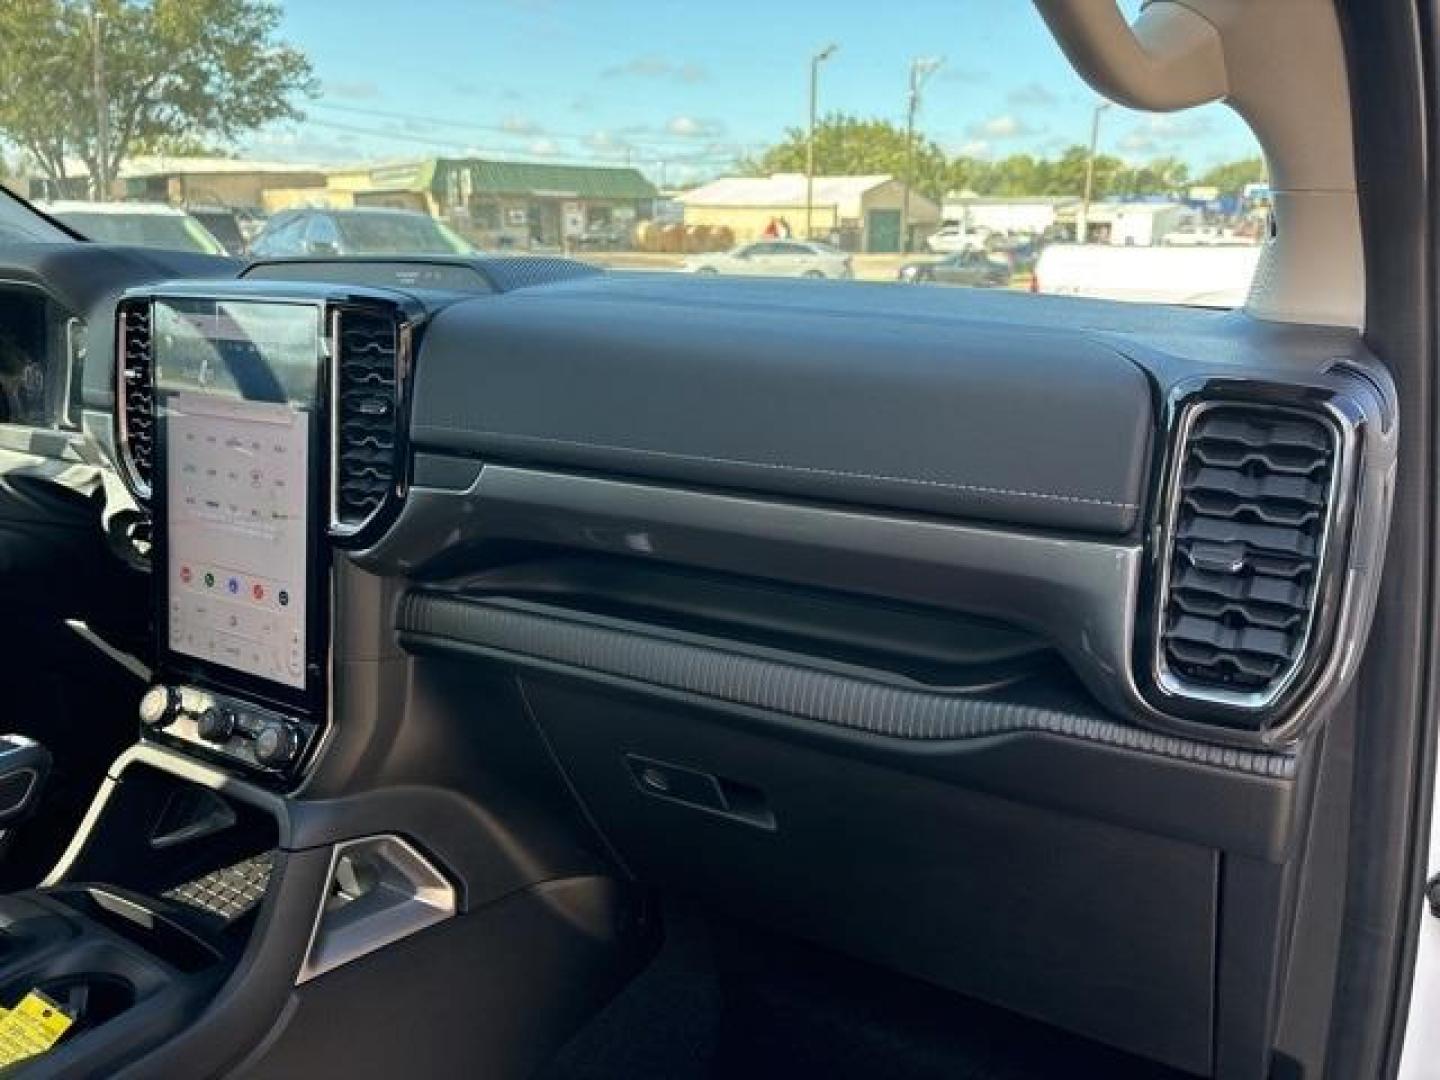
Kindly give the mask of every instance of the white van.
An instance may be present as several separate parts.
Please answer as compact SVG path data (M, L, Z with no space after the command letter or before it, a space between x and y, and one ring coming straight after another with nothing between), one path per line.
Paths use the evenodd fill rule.
M1080 296L1099 299L1236 308L1245 302L1261 250L1260 246L1129 247L1089 244L1051 244L1042 251L1034 271L1032 291L1046 294Z

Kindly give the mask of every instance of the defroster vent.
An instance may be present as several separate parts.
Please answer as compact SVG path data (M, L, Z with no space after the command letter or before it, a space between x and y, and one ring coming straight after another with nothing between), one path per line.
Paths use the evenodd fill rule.
M339 310L336 323L336 360L334 374L334 430L332 500L332 529L343 534L356 532L377 515L397 488L399 477L401 361L400 325L390 309L346 308Z
M1221 700L1233 705L1264 707L1283 691L1301 662L1311 630L1328 530L1338 449L1335 429L1321 416L1296 410L1228 404L1198 405L1188 427L1172 497L1174 531L1160 613L1159 656L1172 691Z
M151 322L151 303L147 300L123 300L117 310L117 351L116 394L117 444L124 471L137 496L143 500L149 499L153 470L155 419Z

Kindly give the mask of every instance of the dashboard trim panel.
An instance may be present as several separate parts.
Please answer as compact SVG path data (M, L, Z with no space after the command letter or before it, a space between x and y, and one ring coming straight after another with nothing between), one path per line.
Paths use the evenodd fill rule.
M893 739L925 743L989 738L1022 732L1050 734L1277 779L1294 778L1296 763L1293 754L1231 750L1121 724L1097 709L1084 712L1004 700L981 693L954 693L895 685L806 666L800 658L791 662L728 651L722 643L703 645L676 639L658 627L608 625L580 614L526 604L458 597L431 590L414 590L401 599L397 622L402 644L416 651L477 651L542 662L674 690Z

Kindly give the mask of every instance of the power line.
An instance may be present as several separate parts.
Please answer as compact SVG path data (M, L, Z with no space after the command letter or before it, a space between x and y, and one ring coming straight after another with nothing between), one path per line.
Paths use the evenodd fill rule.
M531 161L541 157L548 163L592 166L597 165L622 166L619 156L592 155L550 155L527 152L521 149L478 146L468 141L435 137L405 132L396 132L312 118L302 122L306 126L386 140L393 140L474 155L491 156L505 160L520 160ZM663 174L667 166L683 165L698 166L732 162L736 155L728 153L635 155L634 161L658 167Z
M404 122L507 135L513 138L549 138L587 142L595 138L595 132L558 131L539 125L532 128L517 125L491 124L382 109L318 102L310 107L338 113ZM616 148L622 150L627 146L639 149L653 148L661 145L678 148L694 142L693 138L656 132L637 138L627 137L623 131L618 133ZM732 143L737 152L743 152L744 144Z

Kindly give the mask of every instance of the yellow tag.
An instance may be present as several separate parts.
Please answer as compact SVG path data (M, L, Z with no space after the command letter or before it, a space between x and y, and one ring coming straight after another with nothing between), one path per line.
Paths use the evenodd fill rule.
M17 1006L0 1016L0 1067L8 1066L49 1050L73 1023L72 1018L66 1014L52 1001L38 990L32 990Z

